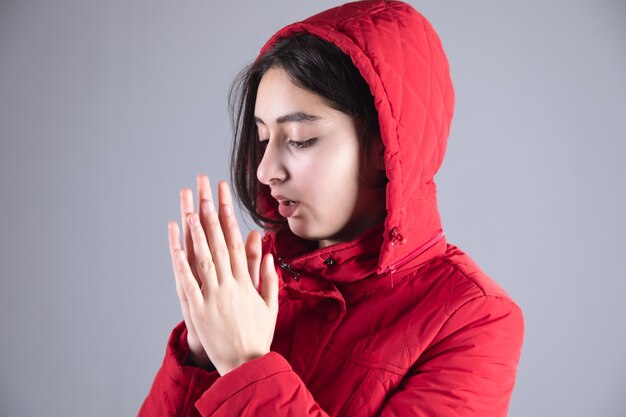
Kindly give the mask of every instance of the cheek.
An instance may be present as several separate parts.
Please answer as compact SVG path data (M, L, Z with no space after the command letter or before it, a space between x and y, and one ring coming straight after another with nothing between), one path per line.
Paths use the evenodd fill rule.
M334 217L345 213L349 214L357 197L358 191L359 158L357 153L348 146L339 146L329 149L313 161L306 167L308 182L310 186L310 191L315 194L322 210L328 210Z
M358 181L360 160L358 150L351 144L344 144L346 145L336 147L328 156L327 162L328 164L328 171L339 180L340 178L344 188L351 189L356 185Z

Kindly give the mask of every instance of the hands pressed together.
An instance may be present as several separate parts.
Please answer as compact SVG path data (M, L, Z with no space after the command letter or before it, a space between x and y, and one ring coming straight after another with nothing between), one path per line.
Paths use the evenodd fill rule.
M190 350L190 360L200 367L206 367L211 363L222 376L246 362L269 352L275 328L278 309L278 280L271 253L261 259L261 234L257 231L250 232L244 245L233 207L231 193L227 184L223 181L218 184L218 209L215 208L209 181L207 175L199 175L197 184L199 203L198 213L194 212L193 195L189 188L181 189L180 198L185 250L181 248L179 226L174 220L168 223L170 253L176 282L176 287L187 331L187 339Z

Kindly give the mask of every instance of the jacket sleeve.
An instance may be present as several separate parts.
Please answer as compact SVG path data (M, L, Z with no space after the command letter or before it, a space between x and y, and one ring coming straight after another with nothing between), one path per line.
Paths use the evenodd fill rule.
M381 409L375 414L384 417L430 416L447 417L467 416L476 417L502 417L506 416L520 354L523 331L523 320L520 308L510 300L498 297L482 296L467 302L451 315L442 327L433 343L418 360L398 388L389 394ZM288 362L279 353L272 352L248 362L217 380L195 403L202 417L258 416L263 415L324 417L329 415L322 410L297 374L291 368Z
M292 369L287 360L277 352L270 352L263 356L247 362L218 379L195 404L203 417L227 417L280 416L324 417L329 416L318 405L301 379Z
M382 417L429 415L443 417L463 416L474 417L506 417L514 384L523 340L524 324L521 309L510 299L492 296L480 296L466 302L449 317L430 346L420 357L407 377L393 394L389 396L380 413Z
M219 376L218 372L214 370L207 370L191 365L186 365L189 352L187 341L187 331L184 321L181 321L173 330L169 339L164 360L153 382L151 389L138 414L139 417L169 416L200 416L194 405L195 401L210 387Z

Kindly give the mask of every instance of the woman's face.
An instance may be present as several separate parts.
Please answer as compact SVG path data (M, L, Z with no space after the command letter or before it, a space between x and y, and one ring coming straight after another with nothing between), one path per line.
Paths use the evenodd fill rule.
M371 226L383 220L385 216L385 187L372 188L365 181L365 177L375 184L378 178L377 162L383 168L383 148L380 142L372 146L368 163L364 165L355 121L352 117L328 106L322 97L295 85L281 67L273 67L264 74L259 84L255 106L255 116L259 138L266 145L263 157L257 170L257 179L271 188L272 196L279 201L279 210L282 216L286 217L291 231L302 238L319 241L320 247L351 240Z

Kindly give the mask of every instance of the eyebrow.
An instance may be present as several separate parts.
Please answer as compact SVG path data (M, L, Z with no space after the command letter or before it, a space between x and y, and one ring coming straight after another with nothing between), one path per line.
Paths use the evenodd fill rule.
M276 119L276 123L280 124L288 122L314 122L322 119L322 117L301 112L294 112L296 113L291 113L280 117ZM253 116L256 123L266 124L257 116Z

